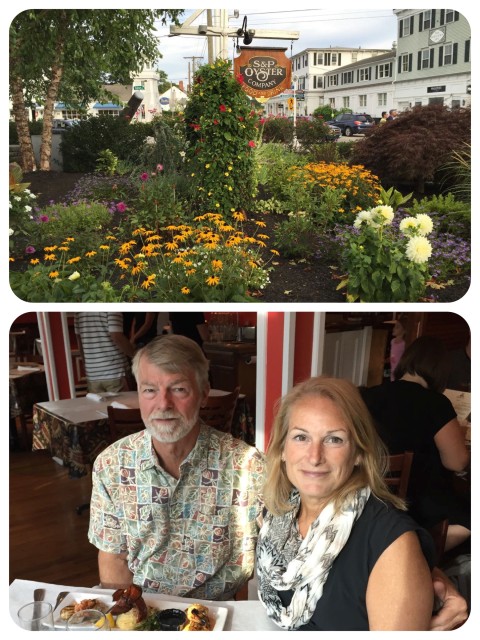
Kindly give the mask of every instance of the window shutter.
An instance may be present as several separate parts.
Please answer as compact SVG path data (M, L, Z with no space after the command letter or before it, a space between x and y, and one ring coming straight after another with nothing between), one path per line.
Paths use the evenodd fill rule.
M443 46L442 46L440 47L439 48L439 53L438 64L440 67L443 66Z
M409 54L408 59L408 71L411 72L412 70L413 54Z
M339 53L338 56L338 65L341 66L341 53Z
M446 10L442 9L440 11L440 26L444 25L445 21L445 11Z
M403 21L400 21L399 28L399 38L402 38L403 36Z
M460 12L456 11L454 13L454 21L458 21L459 19L459 13Z
M423 13L422 11L419 15L419 20L418 24L419 28L419 32L422 32L423 30Z
M434 48L430 49L430 68L433 68L434 66Z
M453 49L452 64L457 64L458 48L458 43L454 43L453 45Z
M435 26L435 17L436 11L437 10L433 9L431 11L431 28L434 28Z
M411 36L414 32L414 18L415 17L411 16L410 21L410 34Z
M398 72L400 75L402 66L402 61L401 56L399 56L398 61Z
M418 52L417 63L417 70L421 70L422 62L422 52L420 51Z
M464 62L469 62L470 60L470 40L466 40L468 41L465 41L464 60Z

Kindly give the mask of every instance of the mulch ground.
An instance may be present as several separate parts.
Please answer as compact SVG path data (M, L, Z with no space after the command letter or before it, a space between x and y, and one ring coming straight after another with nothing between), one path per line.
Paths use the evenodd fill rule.
M291 260L281 256L274 256L274 270L270 274L270 285L256 297L257 302L280 303L284 302L297 303L306 303L319 302L332 303L345 301L344 292L336 290L341 274L331 258L325 259L320 246L318 254L314 259L306 261ZM52 202L62 202L65 196L74 189L77 182L84 174L80 173L66 173L54 171L38 171L24 174L23 181L30 183L30 189L37 197L38 206L42 207ZM437 302L453 302L458 300L467 292L469 284L467 279L460 280L446 289L434 291ZM255 215L255 219L264 221L267 228L260 230L274 240L274 225L278 217L270 213L263 216Z

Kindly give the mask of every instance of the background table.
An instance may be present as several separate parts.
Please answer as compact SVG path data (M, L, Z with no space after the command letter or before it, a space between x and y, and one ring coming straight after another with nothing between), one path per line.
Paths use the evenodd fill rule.
M120 403L130 408L138 408L138 391L130 391L106 398L100 401L91 399L87 396L64 400L36 403L33 408L33 450L50 449L52 456L63 463L72 478L79 478L88 474L89 468L101 451L107 447L110 441L107 406L113 402ZM246 397L241 395L237 401L232 427L232 435L251 444L254 442L254 427ZM226 392L213 389L211 394L220 394Z
M259 600L210 602L203 600L194 600L198 602L228 608L228 615L224 630L229 631L283 631L269 620L262 604ZM17 633L18 628L14 622L16 618L16 613L22 604L33 601L33 592L37 587L46 589L45 599L54 606L57 594L61 591L80 592L88 592L102 594L112 594L113 590L94 589L79 587L59 585L22 580L13 580L9 588L9 604L11 620L5 619L6 629ZM175 602L184 603L186 607L193 602L192 599L175 597ZM172 601L172 596L159 594L155 596L159 601L166 600Z
M17 437L17 424L21 427L23 442L23 447L27 448L27 423L31 418L34 404L42 401L48 399L48 392L44 367L41 364L33 362L11 362L9 369L9 400L10 422L10 445L11 449L15 448L18 444Z

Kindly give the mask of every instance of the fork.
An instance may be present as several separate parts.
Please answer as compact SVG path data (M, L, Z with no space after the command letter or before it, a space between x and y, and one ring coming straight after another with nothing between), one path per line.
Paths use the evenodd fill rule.
M54 611L65 598L69 593L68 591L63 591L58 594L54 609Z

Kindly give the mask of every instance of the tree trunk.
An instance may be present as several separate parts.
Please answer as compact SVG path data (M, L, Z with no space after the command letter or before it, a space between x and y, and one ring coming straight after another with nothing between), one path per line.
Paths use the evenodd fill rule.
M63 67L59 65L55 65L52 69L50 83L48 87L44 108L42 137L40 151L40 170L44 170L49 171L51 168L50 163L51 159L52 141L52 133L54 106L58 93L59 86L63 72Z
M24 99L23 86L22 80L18 77L14 77L11 82L13 113L18 135L21 159L20 163L23 172L30 172L36 170L36 166L32 143L29 129L28 118L28 114Z

